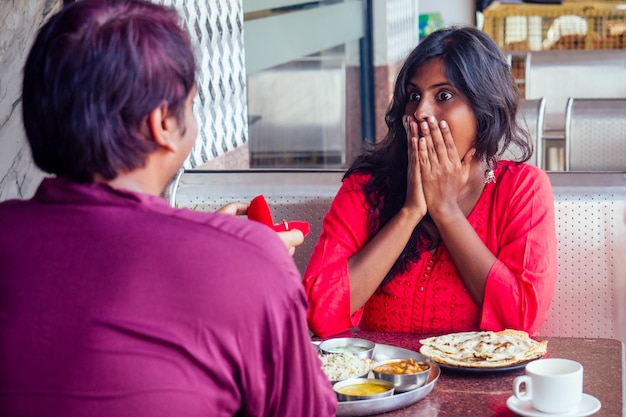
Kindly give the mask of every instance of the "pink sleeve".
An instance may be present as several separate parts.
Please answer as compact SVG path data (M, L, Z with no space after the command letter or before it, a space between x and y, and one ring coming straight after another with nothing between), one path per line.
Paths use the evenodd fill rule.
M304 311L302 307L306 302L303 294L293 309L298 314L291 314L283 325L281 332L272 339L273 353L273 363L266 372L268 377L266 386L269 405L263 410L258 407L247 410L251 415L264 416L332 417L336 416L337 398L331 384L323 370L321 361L314 349L304 323ZM259 372L264 370L257 369L252 372Z
M350 315L350 289L348 267L348 259L365 245L369 235L367 228L367 211L365 206L362 185L369 178L362 175L352 175L344 181L323 221L322 231L304 275L303 281L309 304L307 319L310 329L317 335L325 337L346 331L358 324L363 311Z
M557 251L553 196L548 176L538 168L527 165L526 169L516 171L520 174L509 180L508 186L494 198L494 211L499 214L496 222L497 244L487 243L498 258L492 267L488 276L482 310L481 328L494 330L508 328L524 330L533 335L546 319L554 291L557 275Z

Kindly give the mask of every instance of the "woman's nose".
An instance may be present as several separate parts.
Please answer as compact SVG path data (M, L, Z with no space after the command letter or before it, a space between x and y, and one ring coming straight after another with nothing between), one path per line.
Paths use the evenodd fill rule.
M432 109L430 105L428 105L427 100L422 99L418 102L414 112L414 117L418 120L424 120L429 117L433 115L433 113Z

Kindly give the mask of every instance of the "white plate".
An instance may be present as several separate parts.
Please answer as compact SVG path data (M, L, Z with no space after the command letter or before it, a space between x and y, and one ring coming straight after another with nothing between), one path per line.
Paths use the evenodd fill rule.
M580 403L573 409L565 413L546 413L536 410L529 401L521 401L514 396L508 397L507 404L508 408L519 415L526 417L544 417L548 416L555 417L584 417L589 416L597 412L601 407L600 401L593 396L583 393Z
M443 364L439 362L435 361L440 367L443 370L458 372L469 373L494 373L505 372L522 369L530 362L539 359L544 356L539 357L528 360L511 365L496 367L486 367L456 366Z

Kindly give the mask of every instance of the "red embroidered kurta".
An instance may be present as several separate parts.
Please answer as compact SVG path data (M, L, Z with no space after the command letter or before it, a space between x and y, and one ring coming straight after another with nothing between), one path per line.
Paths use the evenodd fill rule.
M383 290L379 289L360 310L350 316L350 291L348 259L368 242L367 215L363 187L370 176L358 174L352 175L344 181L323 221L323 230L314 250L303 279L309 302L308 321L310 328L315 334L324 337L343 332L357 325L363 330L435 333L481 330L521 329L533 335L546 319L557 276L556 236L552 187L545 172L531 165L500 161L495 170L496 184L487 184L468 220L480 238L497 258L488 275L482 308L474 302L456 271L464 266L454 264L443 242L434 253L423 253L418 262L414 263L407 272L395 277Z

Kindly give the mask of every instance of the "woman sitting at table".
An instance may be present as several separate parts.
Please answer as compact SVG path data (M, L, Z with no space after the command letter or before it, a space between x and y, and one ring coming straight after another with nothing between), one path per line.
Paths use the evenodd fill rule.
M495 43L484 33L473 27L443 29L428 36L409 55L398 75L391 104L385 118L389 131L384 139L355 160L344 176L343 183L323 221L323 229L304 276L309 303L308 320L310 329L319 336L338 334L356 326L364 330L432 333L513 328L534 333L546 318L556 279L556 238L552 189L546 173L530 164L497 159L510 144L522 149L525 162L532 152L527 133L516 121L519 95L507 61Z

